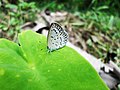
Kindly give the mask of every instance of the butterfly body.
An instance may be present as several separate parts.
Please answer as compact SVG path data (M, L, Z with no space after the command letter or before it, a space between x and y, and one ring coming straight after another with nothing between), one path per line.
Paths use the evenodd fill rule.
M49 51L53 51L63 47L65 46L68 40L68 33L57 23L52 23L50 27L50 29L48 33L47 41L48 43L48 47Z

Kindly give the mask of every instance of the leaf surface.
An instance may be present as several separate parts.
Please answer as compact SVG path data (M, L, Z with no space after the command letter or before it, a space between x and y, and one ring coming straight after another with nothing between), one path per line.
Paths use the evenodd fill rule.
M0 88L2 88L2 90L109 90L108 88L103 82L100 77L94 69L84 58L71 48L66 46L65 47L58 50L52 52L48 52L47 47L47 41L45 37L32 31L28 30L29 31L25 31L20 34L19 35L19 42L20 46L19 46L15 43L12 42L5 39L1 39L0 42Z

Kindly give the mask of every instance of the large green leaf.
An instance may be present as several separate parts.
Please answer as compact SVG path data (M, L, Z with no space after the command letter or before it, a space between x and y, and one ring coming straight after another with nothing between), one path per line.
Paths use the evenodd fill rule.
M19 35L19 42L20 46L16 45L18 44L12 42L5 39L1 39L0 42L0 90L49 90L108 90L108 88L103 82L97 73L91 65L81 56L75 51L67 46L61 49L52 52L48 52L46 39L44 36L28 30L29 31L25 31L20 34Z

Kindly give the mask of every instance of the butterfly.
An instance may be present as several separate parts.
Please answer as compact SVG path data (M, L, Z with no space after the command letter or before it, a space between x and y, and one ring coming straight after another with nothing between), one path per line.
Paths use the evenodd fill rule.
M50 50L50 52L61 48L65 46L68 40L68 33L64 30L66 29L63 29L61 25L55 22L50 25L50 29L48 33L47 39L47 43L48 47L47 45L49 52Z

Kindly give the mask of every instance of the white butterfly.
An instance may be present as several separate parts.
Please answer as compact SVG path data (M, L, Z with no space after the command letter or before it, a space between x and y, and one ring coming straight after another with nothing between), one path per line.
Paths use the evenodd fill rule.
M68 40L68 33L61 27L62 26L57 23L52 23L50 27L50 29L48 33L47 39L48 47L49 51L53 51L63 47L65 46Z

